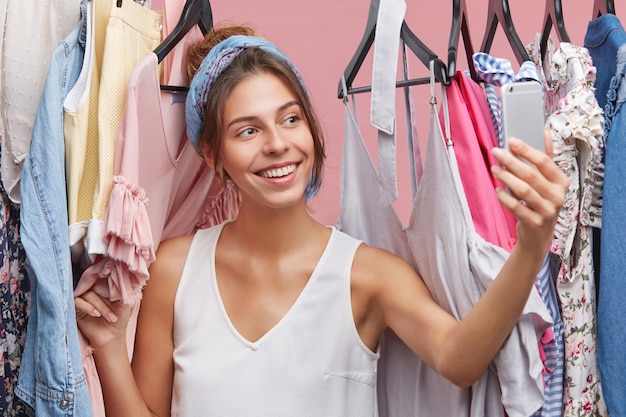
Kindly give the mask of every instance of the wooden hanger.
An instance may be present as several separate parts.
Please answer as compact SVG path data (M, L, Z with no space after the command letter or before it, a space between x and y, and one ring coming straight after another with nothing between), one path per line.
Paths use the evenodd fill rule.
M615 14L614 1L612 0L594 0L592 19L599 17L605 14Z
M339 80L338 93L338 98L344 99L344 86L343 81L345 78L345 85L349 94L354 94L364 92L371 91L371 86L353 88L352 84L366 57L374 41L376 27L380 0L371 0L365 32L357 49L343 73L343 78ZM438 58L436 54L425 45L410 29L404 20L401 27L400 37L413 53L429 68L431 59L435 64L435 76L436 80L449 86L449 80L445 64ZM429 78L421 78L409 80L399 81L396 84L397 87L429 83Z
M478 78L473 62L474 49L472 45L468 26L467 9L465 0L453 0L452 22L448 46L448 76L453 77L456 72L457 51L458 47L459 36L461 36L463 41L465 51L470 73L473 80L478 82Z
M561 0L554 0L552 1L546 1L544 23L540 45L540 51L542 56L545 57L547 52L547 45L550 33L553 26L554 25L556 29L558 39L562 42L570 42L570 39L565 28L564 20L562 10Z
M517 59L519 64L531 60L525 47L519 38L513 24L507 0L489 0L488 11L488 16L485 33L481 47L481 51L488 53L491 47L498 24L500 23Z

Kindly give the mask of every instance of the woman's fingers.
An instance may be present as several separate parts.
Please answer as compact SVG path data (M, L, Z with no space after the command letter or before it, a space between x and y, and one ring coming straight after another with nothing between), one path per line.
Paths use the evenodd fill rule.
M76 312L79 319L88 316L96 318L101 317L101 314L97 308L88 302L84 299L80 297L75 297L74 300Z
M85 316L95 317L93 318L103 317L108 321L113 323L118 320L118 313L121 313L119 307L107 300L101 297L93 291L88 291L79 297L75 297L75 306L77 313L77 317L80 313L79 319Z
M509 146L510 152L499 148L492 149L493 154L501 166L492 166L492 171L495 177L507 187L508 191L498 190L498 200L519 219L530 226L539 227L553 224L564 202L566 192L569 185L568 179L554 162L548 154L533 148L521 140L514 138L509 138ZM549 132L546 132L545 142L551 141Z
M553 156L553 142L550 131L549 129L544 129L544 140L545 152L551 159Z
M510 138L509 142L511 154L518 158L521 158L529 162L539 170L548 181L557 183L563 186L569 185L567 178L556 164L552 161L552 147L548 145L546 153L532 147L526 143L516 138ZM552 143L552 141L549 133L546 129L545 134L545 143ZM511 158L507 158L508 163L514 160Z
M508 190L497 190L498 200L519 219L517 226L518 242L530 251L536 251L541 254L548 248L553 237L554 228L561 209L564 203L567 190L569 186L569 180L548 154L538 150L516 138L509 138L509 151L498 148L493 148L492 153L501 166L492 166L494 177L506 186ZM546 142L551 139L548 131L545 138ZM546 148L551 152L551 147Z
M493 149L494 156L505 170L496 176L519 198L525 200L524 196L530 192L516 178L529 185L543 198L560 207L563 203L564 196L569 184L568 179L553 161L549 155L530 146L521 140L514 138L509 138L510 153L498 148ZM534 165L535 169L525 161Z

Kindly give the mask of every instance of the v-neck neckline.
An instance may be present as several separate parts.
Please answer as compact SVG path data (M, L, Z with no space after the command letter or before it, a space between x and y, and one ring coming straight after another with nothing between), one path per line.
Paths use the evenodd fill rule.
M332 230L325 247L305 285L296 298L294 302L282 317L258 339L253 342L244 337L238 330L233 323L228 313L224 304L217 280L215 255L212 257L211 279L214 292L219 308L227 325L235 337L244 345L256 351L262 344L268 338L284 324L302 302L302 298L310 291L309 289L317 280L318 272L327 257L335 237L337 231L335 227L331 226L326 226ZM223 224L215 241L213 251L214 254L216 253L217 245L220 239L224 224Z

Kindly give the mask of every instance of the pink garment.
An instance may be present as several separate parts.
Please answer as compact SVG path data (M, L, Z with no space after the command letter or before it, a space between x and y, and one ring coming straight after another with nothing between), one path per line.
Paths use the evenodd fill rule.
M142 289L149 277L148 268L155 258L155 253L161 241L173 237L192 233L197 229L209 227L235 217L239 209L240 195L232 182L224 184L204 162L187 140L185 131L184 94L161 91L158 61L155 54L150 53L135 67L128 80L126 102L117 142L114 183L104 224L105 239L108 244L107 256L99 258L85 270L74 293L78 296L91 288L105 297L133 305L130 321L127 330L127 344L131 360ZM81 333L80 338L83 355L83 365L95 417L106 417L100 382L92 355L93 350ZM196 38L198 32L191 30L168 56L171 73L164 77L170 85L187 85L183 72L183 56L186 43ZM169 19L170 28L178 21L183 4L180 0L180 11L171 11L176 19Z
M510 252L515 245L517 239L516 220L513 214L502 206L497 199L494 188L504 186L491 175L490 166L498 164L490 151L497 139L490 114L489 106L483 89L469 77L458 71L450 86L446 90L450 115L450 126L459 172L476 232L486 240ZM544 347L554 344L554 333L551 327L547 327L538 344L539 353L545 366L545 354ZM440 120L443 121L443 116L440 112Z
M498 164L489 151L497 140L485 94L479 85L459 71L451 81L451 85L446 89L450 116L450 131L454 146L461 178L476 231L484 239L510 252L514 246L517 239L515 217L501 205L496 196L495 187L504 187L493 176L490 171L490 166ZM443 127L443 111L439 115Z

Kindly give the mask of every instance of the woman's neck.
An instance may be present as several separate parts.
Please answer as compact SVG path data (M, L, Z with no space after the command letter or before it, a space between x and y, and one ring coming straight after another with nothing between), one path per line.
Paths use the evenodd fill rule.
M318 235L321 239L328 233L328 229L319 223L312 217L304 204L279 210L273 209L260 209L256 207L250 207L243 204L237 217L231 224L227 226L229 235L241 244L258 253L264 251L277 254L293 249L300 244L312 240Z

